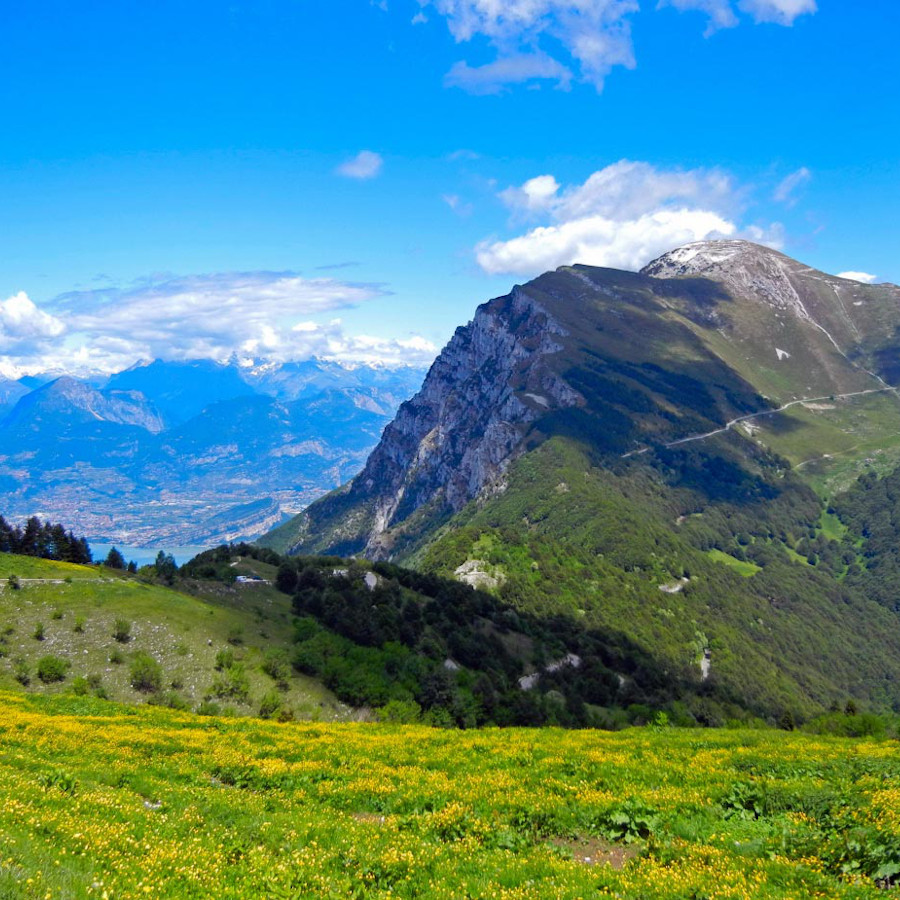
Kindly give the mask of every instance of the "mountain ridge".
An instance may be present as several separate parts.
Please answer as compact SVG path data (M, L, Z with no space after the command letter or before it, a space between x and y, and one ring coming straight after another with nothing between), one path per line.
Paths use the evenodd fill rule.
M851 320L860 338L845 350L818 326L840 318L833 280L766 248L740 244L737 275L731 254L703 276L657 260L653 275L579 266L561 267L480 306L470 324L459 328L430 371L420 393L403 405L359 475L260 541L279 551L368 556L480 584L514 607L536 615L569 617L580 627L622 632L668 676L692 684L698 713L705 691L771 717L787 709L803 717L849 695L877 705L900 705L900 625L894 613L868 598L854 567L869 568L858 548L865 537L829 519L828 500L848 480L878 465L883 472L900 465L900 405L883 353L900 322L900 288L846 284L847 296L864 297ZM786 278L800 303L774 295L771 278L781 289ZM753 293L742 296L748 270Z

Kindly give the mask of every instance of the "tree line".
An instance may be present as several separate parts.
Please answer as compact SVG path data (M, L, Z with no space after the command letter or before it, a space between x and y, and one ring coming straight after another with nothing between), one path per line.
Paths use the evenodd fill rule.
M92 564L92 553L85 537L77 537L71 530L67 531L63 525L42 522L35 516L29 517L24 527L8 523L3 516L0 516L0 552L16 554L79 564Z

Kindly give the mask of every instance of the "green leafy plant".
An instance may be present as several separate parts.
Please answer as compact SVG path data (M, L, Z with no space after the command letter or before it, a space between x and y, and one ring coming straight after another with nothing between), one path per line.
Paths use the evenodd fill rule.
M130 680L132 687L143 693L153 693L158 692L162 689L163 675L162 668L158 661L145 652L138 652L134 657L130 666Z
M71 665L69 661L60 657L50 654L40 657L37 667L37 674L39 679L46 684L54 683L63 681Z

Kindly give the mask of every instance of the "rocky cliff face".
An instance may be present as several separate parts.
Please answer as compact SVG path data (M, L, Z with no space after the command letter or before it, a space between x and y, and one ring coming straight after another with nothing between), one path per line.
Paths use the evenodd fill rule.
M431 369L420 393L402 406L359 476L262 540L281 551L363 554L371 558L407 556L416 542L475 498L482 500L504 487L504 473L519 455L549 437L562 436L590 447L595 456L610 461L721 432L725 424L806 401L884 393L900 374L900 343L896 340L900 294L897 287L864 285L820 273L771 249L740 241L697 243L665 254L637 274L584 266L562 267L479 307L472 322L458 330ZM817 424L785 422L783 432L801 427L815 431ZM808 440L809 449L829 452L816 434ZM786 449L771 432L775 452ZM746 426L764 444L756 424Z
M361 473L339 494L319 507L319 522L301 521L302 531L320 530L332 516L341 520L340 531L327 538L350 552L362 552L373 558L389 556L392 543L387 530L424 507L455 512L481 492L502 489L503 472L520 449L529 425L542 413L578 404L580 397L546 362L563 347L559 342L566 330L524 289L517 287L511 294L480 306L472 322L458 329L429 372L419 394L402 405Z

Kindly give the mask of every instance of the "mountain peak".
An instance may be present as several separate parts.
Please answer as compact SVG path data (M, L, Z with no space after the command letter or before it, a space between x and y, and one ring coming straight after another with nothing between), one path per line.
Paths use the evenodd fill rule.
M768 261L776 263L794 263L787 256L769 247L742 240L713 240L689 243L668 252L650 262L641 270L641 274L657 277L697 276L716 277L716 271L731 270Z

